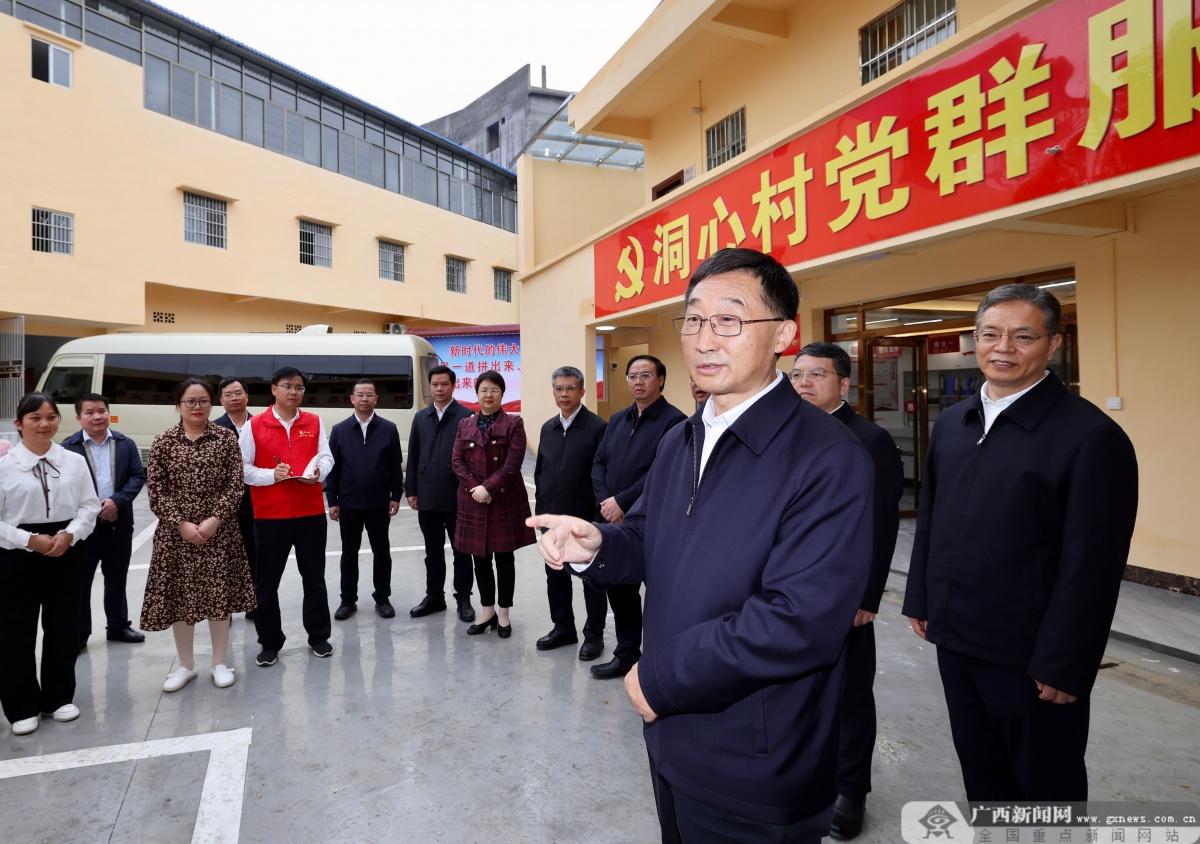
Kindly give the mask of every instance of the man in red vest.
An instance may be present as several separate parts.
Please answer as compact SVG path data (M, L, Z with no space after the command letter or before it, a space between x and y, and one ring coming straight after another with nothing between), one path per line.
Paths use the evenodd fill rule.
M255 661L261 667L273 666L286 639L281 626L278 590L289 552L294 548L303 586L303 622L313 654L324 659L334 651L329 642L331 623L325 579L325 555L327 527L321 484L335 465L323 424L319 416L299 409L306 387L304 375L294 367L281 367L272 376L273 405L267 411L253 416L240 434L245 483L250 486L255 524L256 567L255 586L258 607L254 620L261 649Z

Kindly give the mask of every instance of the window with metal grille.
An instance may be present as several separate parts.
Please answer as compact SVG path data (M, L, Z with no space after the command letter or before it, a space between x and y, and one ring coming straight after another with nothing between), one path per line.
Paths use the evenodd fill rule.
M462 293L466 293L466 261L464 260L447 256L446 261L446 287L449 291Z
M956 0L906 0L860 28L860 58L861 82L865 84L952 36L956 31Z
M499 268L494 268L494 297L497 301L512 302L512 271Z
M301 330L302 326L299 324L285 324L284 329L286 333L297 333Z
M184 192L184 233L185 241L202 245L223 248L227 248L227 202L198 194Z
M400 282L405 282L404 245L379 239L379 278Z
M176 312L152 311L152 322L160 324L176 324Z
M332 231L331 227L302 220L299 229L299 257L302 264L325 267L332 267Z
M73 215L45 209L32 208L32 247L34 251L67 255L73 254Z
M32 39L31 48L32 53L31 62L31 73L33 78L67 88L71 88L72 62L72 55L70 51L37 39Z
M745 108L743 107L706 130L707 169L712 169L744 152L746 148Z

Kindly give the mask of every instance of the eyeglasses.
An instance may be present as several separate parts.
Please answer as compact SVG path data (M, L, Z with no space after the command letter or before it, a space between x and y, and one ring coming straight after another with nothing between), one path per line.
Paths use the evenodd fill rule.
M553 387L553 392L556 394L564 394L577 392L580 388L580 387L573 385L558 385Z
M481 390L477 390L477 396L500 396L504 393L497 389L483 389Z
M690 314L676 317L672 321L677 332L682 335L698 335L707 321L715 335L729 337L741 335L744 324L768 322L787 321L783 318L744 319L738 316L730 314L718 314L707 317L695 314Z
M650 372L633 372L627 374L625 377L627 381L633 383L643 381L648 381L655 377L654 373Z
M1042 334L1034 334L1023 331L1015 333L1007 332L1000 332L989 329L988 330L976 331L974 335L977 342L981 344L990 346L998 344L1004 336L1008 336L1018 347L1028 347L1048 335Z
M211 406L211 402L206 399L184 399L179 403L182 405L192 409L207 407Z
M354 393L352 397L356 400L360 400L373 399L377 398L377 394L373 393L372 394Z
M233 399L245 397L246 393L240 389L236 391L226 391L221 394L222 398Z
M814 381L820 381L830 375L835 374L822 368L815 368L810 370L798 369L794 369L791 373L791 380L798 382L807 379Z
M305 392L306 388L304 385L298 385L281 383L274 386L283 391L290 393L296 393L301 394Z

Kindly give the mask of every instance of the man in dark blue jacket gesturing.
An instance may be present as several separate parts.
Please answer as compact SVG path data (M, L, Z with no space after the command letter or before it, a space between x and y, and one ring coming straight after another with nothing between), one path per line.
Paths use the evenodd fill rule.
M771 257L746 249L725 249L702 263L693 275L677 325L691 376L711 396L702 410L664 436L638 502L620 524L595 525L570 516L536 515L528 523L546 530L539 547L550 566L569 564L597 583L646 582L644 656L625 678L626 692L643 722L663 842L789 841L815 844L827 830L836 793L838 700L842 671L838 659L865 590L871 553L873 467L865 450L839 421L800 399L774 365L794 336L799 292L787 271Z
M390 518L398 512L403 492L403 467L401 446L396 425L374 413L378 398L376 387L370 379L360 379L355 385L352 397L355 414L333 427L328 441L335 465L324 483L330 519L339 522L342 547L341 558L341 602L333 617L346 621L356 610L359 571L358 554L364 526L373 555L373 594L377 615L390 619L396 614L390 600L391 557L388 533Z

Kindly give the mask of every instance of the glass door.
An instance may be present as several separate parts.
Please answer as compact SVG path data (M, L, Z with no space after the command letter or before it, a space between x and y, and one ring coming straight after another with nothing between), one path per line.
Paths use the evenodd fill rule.
M904 474L904 489L900 504L901 516L914 516L918 507L928 436L928 381L925 337L907 338L880 337L868 339L860 363L862 392L861 405L865 416L883 428L892 436L901 452Z

